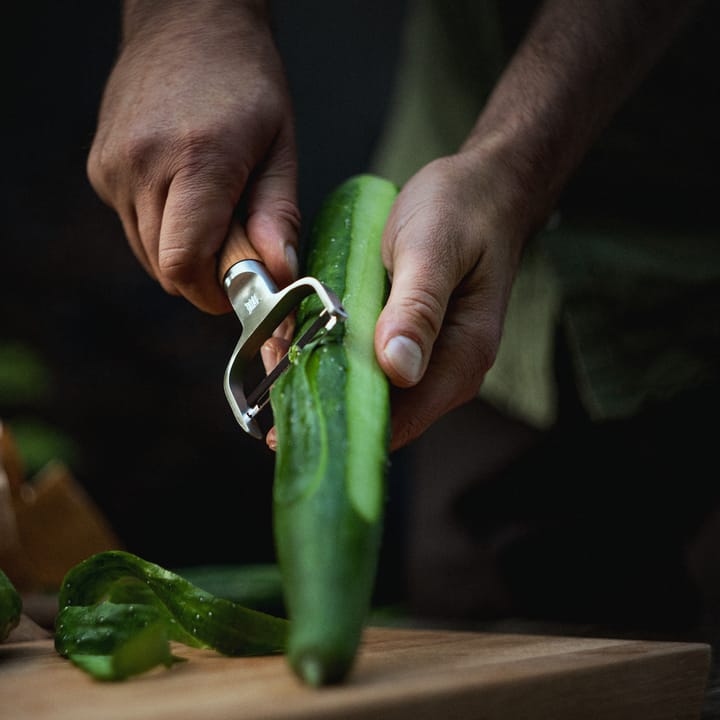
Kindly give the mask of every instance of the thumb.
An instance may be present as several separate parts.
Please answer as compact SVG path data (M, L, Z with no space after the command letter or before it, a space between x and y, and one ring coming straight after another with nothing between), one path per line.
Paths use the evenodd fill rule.
M442 326L451 293L458 281L451 266L439 256L436 244L417 232L413 238L412 222L395 235L392 215L385 229L390 258L387 264L392 274L392 283L389 298L376 324L375 349L379 364L392 383L400 388L414 386L421 380L427 368L434 345Z

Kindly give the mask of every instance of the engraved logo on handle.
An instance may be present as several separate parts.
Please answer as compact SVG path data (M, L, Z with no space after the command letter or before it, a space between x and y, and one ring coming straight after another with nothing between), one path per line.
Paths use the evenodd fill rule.
M257 294L253 293L249 298L249 299L244 302L244 305L248 315L252 314L253 311L259 306L260 302L259 298L258 298Z

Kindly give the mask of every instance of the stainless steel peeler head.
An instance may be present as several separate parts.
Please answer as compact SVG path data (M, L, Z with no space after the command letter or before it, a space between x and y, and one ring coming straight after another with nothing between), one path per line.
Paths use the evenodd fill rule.
M322 303L323 309L318 318L295 344L296 348L301 348L317 337L319 333L332 329L338 320L344 320L347 315L336 295L325 285L313 277L304 277L279 291L261 262L252 259L239 261L230 267L223 278L223 285L242 327L241 335L228 363L224 376L224 391L234 415L242 429L260 440L264 435L256 418L268 401L270 388L276 379L286 370L290 363L287 354L266 377L250 392L246 394L245 383L249 366L258 355L261 347L279 325L298 305L303 298L316 292Z

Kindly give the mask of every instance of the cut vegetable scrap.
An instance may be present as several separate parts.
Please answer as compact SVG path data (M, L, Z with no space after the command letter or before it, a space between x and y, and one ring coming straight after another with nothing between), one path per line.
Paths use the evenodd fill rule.
M98 680L121 680L161 665L169 666L178 660L170 651L170 640L190 646L210 648L227 655L242 656L274 654L284 652L288 620L250 609L232 601L217 597L197 587L179 575L124 551L109 551L94 555L71 569L66 576L60 591L55 641L55 649Z
M8 577L0 569L0 642L6 639L11 631L17 626L20 620L22 609L22 602L21 597Z

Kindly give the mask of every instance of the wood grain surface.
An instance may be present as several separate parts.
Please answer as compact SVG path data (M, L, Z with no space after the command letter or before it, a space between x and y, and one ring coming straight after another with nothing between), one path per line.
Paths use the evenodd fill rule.
M343 686L314 690L302 686L289 671L283 657L227 658L215 653L178 646L175 652L189 660L168 669L159 669L122 683L97 683L56 654L49 640L0 645L0 717L9 720L116 720L278 719L413 720L437 719L516 720L583 718L623 720L699 718L710 663L710 647L700 644L374 628L366 631L363 647L350 680Z

